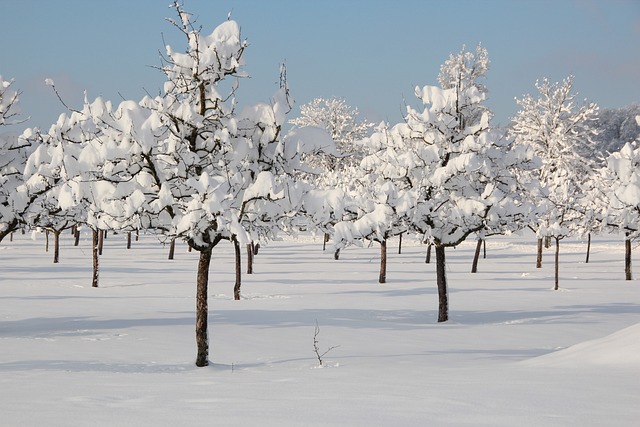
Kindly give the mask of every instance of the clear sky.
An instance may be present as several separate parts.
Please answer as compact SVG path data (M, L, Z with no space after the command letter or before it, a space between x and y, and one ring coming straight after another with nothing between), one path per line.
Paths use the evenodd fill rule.
M251 45L244 54L250 79L240 83L239 102L267 101L278 86L279 64L286 60L289 86L298 106L318 97L340 96L371 120L401 121L403 104L418 105L413 95L415 86L436 85L440 64L464 45L472 51L479 42L488 50L491 65L485 83L489 90L488 106L495 112L495 123L504 125L519 110L514 98L536 93L535 81L547 77L556 82L573 73L575 90L581 100L586 98L605 108L617 108L640 102L640 0L197 0L184 0L185 9L194 15L207 35L231 13ZM64 109L44 80L51 77L69 106L79 108L86 89L91 100L99 95L118 103L122 97L139 100L146 93L159 94L163 76L156 68L165 41L177 50L185 46L180 34L164 18L176 18L167 0L0 0L0 76L15 79L15 87L22 90L21 105L24 115L32 117L24 126L48 127Z

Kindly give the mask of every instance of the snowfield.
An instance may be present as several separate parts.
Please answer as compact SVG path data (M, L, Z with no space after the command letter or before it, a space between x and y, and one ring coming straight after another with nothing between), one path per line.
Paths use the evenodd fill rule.
M154 236L142 235L128 251L123 235L109 235L101 261L100 288L91 288L91 248L88 234L76 248L68 232L62 236L61 264L52 264L52 253L44 252L44 236L17 235L0 243L0 425L11 426L295 426L637 426L640 419L640 283L624 280L623 241L619 236L594 237L590 263L584 264L586 244L573 240L561 241L560 291L553 292L553 248L546 250L542 269L535 269L535 239L532 235L490 238L477 274L469 274L475 241L447 251L451 321L438 325L435 264L424 264L425 247L404 238L403 254L397 255L397 238L389 242L388 284L377 284L379 246L343 249L340 260L334 262L331 249L323 254L321 238L303 237L264 244L255 260L253 275L243 275L242 301L233 301L234 266L232 244L223 241L214 251L209 288L210 367L195 368L195 281L197 256L179 242L175 260L167 261L168 250ZM312 346L317 321L320 352L331 348L320 367Z

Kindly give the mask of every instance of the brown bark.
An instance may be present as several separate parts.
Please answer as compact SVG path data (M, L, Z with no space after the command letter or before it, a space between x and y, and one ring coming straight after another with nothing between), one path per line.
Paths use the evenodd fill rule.
M477 242L476 248L473 260L472 265L471 273L477 273L477 268L483 241L482 239L478 239Z
M173 260L174 259L175 249L175 238L172 238L170 242L170 245L168 258L169 260Z
M197 349L196 366L201 367L209 365L208 355L209 353L208 338L208 286L209 270L212 250L211 248L200 251L197 274L196 312L196 339Z
M74 246L76 246L76 248L79 244L80 234L79 227L76 226L74 233Z
M426 254L425 263L429 264L431 261L432 244L428 244Z
M340 249L336 249L334 253L334 260L339 260L340 253Z
M380 242L381 256L380 264L379 279L379 283L386 283L386 278L387 256L387 242L388 241L384 240Z
M448 293L446 275L445 247L437 244L435 245L436 263L437 284L439 300L438 318L438 322L444 322L448 320Z
M48 253L49 251L49 231L47 228L45 231L45 252ZM54 262L55 264L55 261Z
M403 233L401 233L400 232L399 237L398 254L401 254L402 252L402 251Z
M591 235L589 232L588 236L587 249L586 254L586 258L585 263L589 263L590 254L591 240Z
M241 280L242 273L241 260L241 250L239 242L235 239L236 238L232 239L234 248L235 256L235 275L234 296L234 300L240 300Z
M253 250L250 243L246 245L247 257L247 274L253 274Z
M536 268L542 268L542 257L543 243L543 239L539 237L538 242L537 249L537 253Z
M100 257L103 253L104 241L105 234L105 231L103 230L99 230L99 237L98 250Z
M131 247L132 240L131 239L131 232L128 232L127 235L127 249L130 249Z
M92 254L93 260L92 283L92 287L98 287L99 275L99 268L98 245L98 230L92 230Z
M631 241L629 237L629 233L627 233L625 240L625 280L632 280L632 268L631 264L632 248Z
M555 237L556 250L555 251L555 281L554 290L558 290L559 288L559 261L560 243L560 239L557 237Z
M59 230L53 230L54 240L54 250L53 263L59 263L60 247L60 237L61 231Z
M328 233L325 233L323 239L323 251L327 250L326 249L326 243L329 241L330 237Z

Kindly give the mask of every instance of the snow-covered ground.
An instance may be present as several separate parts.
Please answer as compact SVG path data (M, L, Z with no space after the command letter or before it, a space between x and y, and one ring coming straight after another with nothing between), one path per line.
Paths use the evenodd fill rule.
M87 237L75 248L68 233L63 236L60 265L51 264L52 254L44 252L44 238L18 234L0 245L0 426L254 426L637 426L640 412L640 282L623 280L623 243L617 235L594 238L590 263L584 264L585 243L574 241L562 242L560 291L553 292L552 249L546 250L543 269L535 269L535 240L530 236L493 238L487 243L488 259L481 259L478 274L469 274L474 243L447 251L451 322L438 324L434 264L424 264L425 246L406 244L400 256L390 242L388 284L377 284L378 248L347 248L338 262L322 250L320 239L285 240L264 245L255 260L254 275L243 275L243 300L233 301L233 250L227 241L215 249L210 282L210 334L212 366L195 368L194 309L196 255L179 243L174 261L167 261L167 250L153 236L143 236L127 251L122 234L108 237L102 261L100 289L90 288L91 252ZM321 369L312 348L316 321L320 331L317 337L321 351L337 346L326 354Z

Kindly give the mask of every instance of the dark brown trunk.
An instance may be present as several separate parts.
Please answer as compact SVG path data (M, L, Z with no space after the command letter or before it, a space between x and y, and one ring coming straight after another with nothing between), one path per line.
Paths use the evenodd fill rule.
M386 278L387 256L387 242L388 241L384 240L380 242L381 257L380 264L379 279L379 283L386 283Z
M402 251L403 233L400 233L399 236L398 252L399 256L402 252Z
M54 252L53 263L59 263L60 245L60 237L61 231L59 230L55 230L53 231L54 239Z
M448 293L446 275L445 247L437 244L435 245L436 261L437 284L439 300L438 318L438 322L444 322L448 320Z
M99 273L99 267L98 244L98 230L92 230L92 254L93 262L92 283L92 287L98 287Z
M136 242L139 241L139 230L136 230L135 235L135 240Z
M588 236L587 249L586 254L586 258L585 263L589 263L590 254L591 240L591 235L589 232Z
M486 244L486 239L483 239L483 259L486 259L487 255Z
M99 237L98 250L100 257L103 253L104 241L105 233L107 233L103 230L99 230Z
M49 231L47 228L45 231L45 252L48 253L49 251Z
M241 248L239 243L234 237L233 242L235 257L235 275L234 296L234 300L240 300L241 280L242 273L241 260Z
M548 249L551 245L551 238L550 236L546 236L544 240L544 247Z
M247 259L247 274L253 274L253 251L250 243L246 245Z
M323 251L327 250L326 249L326 243L329 241L330 237L328 233L325 233L323 237Z
M131 244L132 240L131 239L131 234L133 233L129 232L127 234L127 249L130 249L131 248Z
M471 273L477 273L477 268L481 250L483 241L482 239L478 239L477 242L476 248L473 260L472 265Z
M631 263L632 249L631 241L628 233L626 233L625 244L625 280L632 280L632 267Z
M432 244L428 244L426 254L425 263L429 264L431 261Z
M77 227L75 228L74 237L74 246L76 246L77 247L79 245L80 233L79 227Z
M169 260L173 260L174 259L175 249L175 238L172 238L170 242L170 245L168 258Z
M334 260L339 260L340 253L340 249L336 249L334 253Z
M558 290L559 288L559 260L560 244L560 240L557 236L555 239L556 248L555 253L555 281L554 290Z
M208 336L208 286L209 270L212 250L210 248L200 252L197 274L196 312L196 339L197 349L196 366L201 367L209 365L208 355L209 353Z
M542 268L542 257L543 243L543 239L539 237L538 242L537 249L537 253L536 268Z
M259 250L260 248L260 243L256 243L252 242L253 254L254 256L258 255Z

